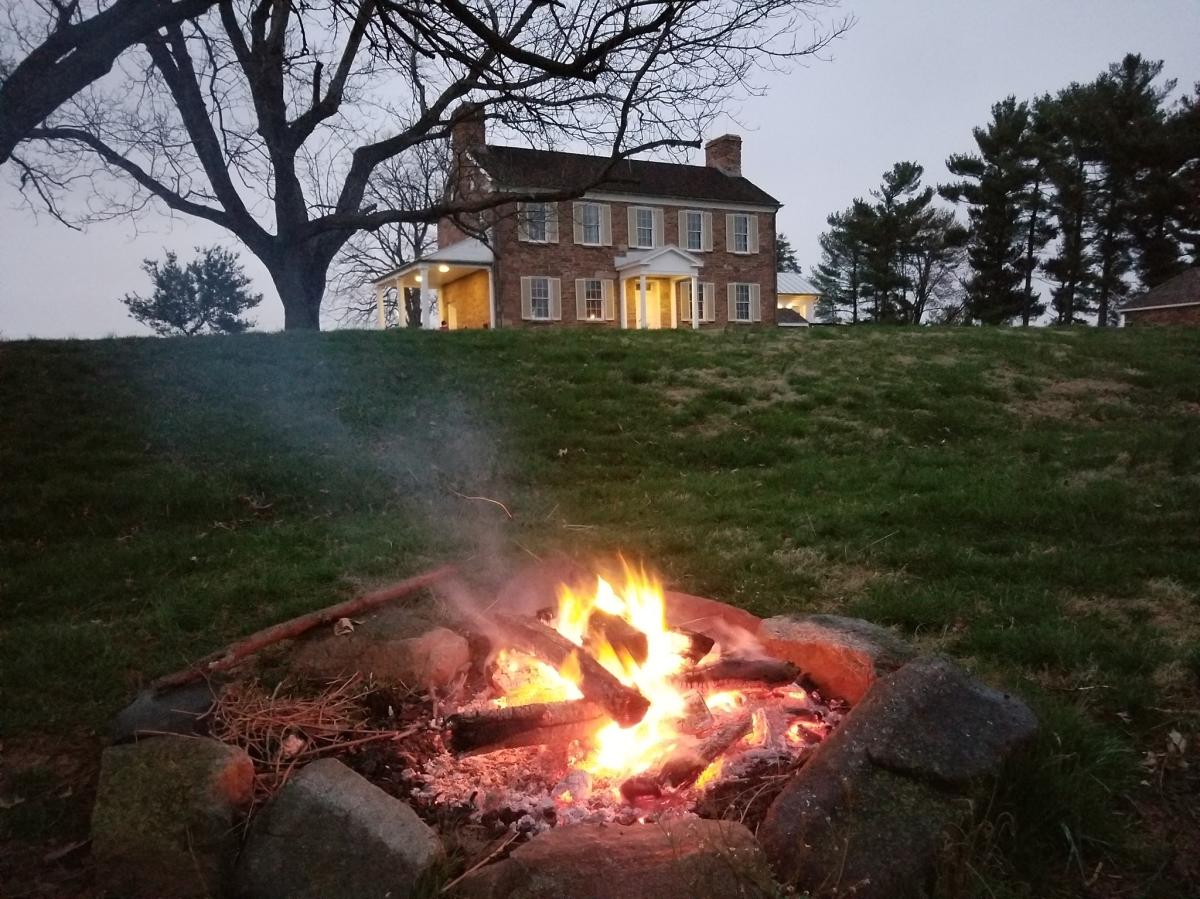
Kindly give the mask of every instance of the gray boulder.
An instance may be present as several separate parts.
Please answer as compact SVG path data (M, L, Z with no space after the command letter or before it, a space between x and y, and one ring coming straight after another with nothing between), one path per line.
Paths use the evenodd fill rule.
M825 696L856 703L864 696L877 679L899 668L915 656L913 649L892 631L861 619L821 614L782 615L764 620L758 630L759 639L770 654L793 663L809 676Z
M1033 740L1038 725L1034 716L1020 700L980 684L955 664L940 658L919 658L881 680L812 756L773 802L757 834L776 875L784 882L821 895L852 896L856 899L893 899L920 894L934 870L944 835L967 811L966 799L977 780L997 771L1006 758Z
M202 681L161 692L150 689L141 691L133 701L116 715L111 728L111 738L114 743L128 742L143 734L164 734L196 735L200 732L198 721L213 705L215 698L214 686Z
M178 736L161 736L109 748L103 753L92 823L92 848L98 887L112 895L126 897L211 897L227 895L225 888L237 846L236 820L252 799L254 771L251 760L242 750L209 739Z
M337 896L343 899L398 899L412 895L442 857L442 846L437 836L409 806L383 792L337 760L326 759L309 764L290 779L273 801L254 820L237 867L236 884L239 895L261 899L320 899Z
M699 819L681 819L668 822L628 826L574 825L547 831L514 851L508 858L469 875L459 884L455 895L465 899L645 899L711 899L741 897L762 899L776 894L761 851L748 829L736 822Z

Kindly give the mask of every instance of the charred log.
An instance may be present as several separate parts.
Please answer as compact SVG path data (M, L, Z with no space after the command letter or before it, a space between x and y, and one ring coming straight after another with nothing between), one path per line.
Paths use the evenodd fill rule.
M709 766L752 729L751 713L745 712L715 729L691 748L675 752L657 769L628 778L619 788L628 802L640 798L658 797L664 787L681 787L693 784Z
M771 658L752 658L732 656L721 658L714 663L686 671L676 677L676 682L687 687L703 689L724 688L741 684L761 685L768 684L784 684L794 682L801 672L796 666L787 661Z
M606 642L617 652L618 656L627 655L640 664L644 663L648 655L648 640L647 635L630 624L619 616L610 614L594 608L590 613L585 641L585 646L594 656L599 646Z
M689 662L697 663L706 656L715 644L713 638L701 633L677 627L673 632L683 635L689 640L689 646L682 654Z
M477 752L536 745L555 745L591 735L609 720L602 707L585 699L564 702L540 703L451 715L446 722L451 731L450 746L457 753Z
M584 698L596 703L614 720L623 727L631 726L642 720L650 702L638 691L622 684L587 653L551 628L534 619L498 614L496 621L505 645L533 656L561 671L567 665L573 666L578 674L578 687Z

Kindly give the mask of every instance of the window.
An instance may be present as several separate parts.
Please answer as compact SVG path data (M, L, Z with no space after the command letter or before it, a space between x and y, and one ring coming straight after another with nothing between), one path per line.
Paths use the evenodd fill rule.
M548 242L548 221L549 217L547 205L543 203L527 203L524 208L525 232L529 241L536 242Z
M582 231L582 243L599 245L601 241L601 210L598 204L588 203L581 206Z
M654 218L652 209L645 207L635 207L636 246L642 248L654 248Z
M550 320L550 290L549 279L545 277L532 277L530 281L530 298L531 318Z
M734 252L743 253L749 253L750 249L750 220L748 215L742 214L732 215L733 229L733 248Z
M747 322L751 320L751 285L747 283L739 283L733 285L734 289L734 317L736 321L743 321Z
M685 226L684 245L687 250L694 251L703 251L703 214L699 212L687 211L685 215Z
M583 282L584 288L584 305L585 321L600 321L604 319L603 285L601 279L588 279Z
M677 293L680 310L679 314L682 321L690 323L693 317L693 310L691 304L691 281L689 279L678 282ZM706 321L704 302L705 290L701 287L695 311L695 315L699 321Z

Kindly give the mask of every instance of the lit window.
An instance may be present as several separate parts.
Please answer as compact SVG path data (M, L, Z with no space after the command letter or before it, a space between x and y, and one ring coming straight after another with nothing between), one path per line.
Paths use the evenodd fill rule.
M703 215L699 212L687 212L685 218L686 230L685 245L688 250L699 251L703 249Z
M536 319L550 319L550 296L549 279L544 277L530 278L531 318Z
M641 248L654 248L654 218L652 209L639 206L636 210L636 228L637 246Z
M589 279L584 282L585 316L588 321L602 321L604 316L603 299L603 288L602 281L598 279Z
M749 215L735 215L733 219L734 229L734 248L735 252L744 253L749 253Z
M599 205L590 203L582 205L582 230L583 244L601 244L601 210Z
M524 208L525 224L527 239L534 242L547 242L547 231L548 211L545 203L527 203Z
M735 313L735 320L740 321L750 321L751 315L751 284L740 283L734 285Z

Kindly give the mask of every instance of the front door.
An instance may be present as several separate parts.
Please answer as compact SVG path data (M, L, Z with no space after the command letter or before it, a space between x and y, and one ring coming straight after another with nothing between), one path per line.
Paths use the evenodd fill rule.
M646 276L646 320L648 329L658 329L670 326L671 285L668 279ZM639 278L635 277L625 280L627 317L628 328L639 328L641 321L641 303Z

